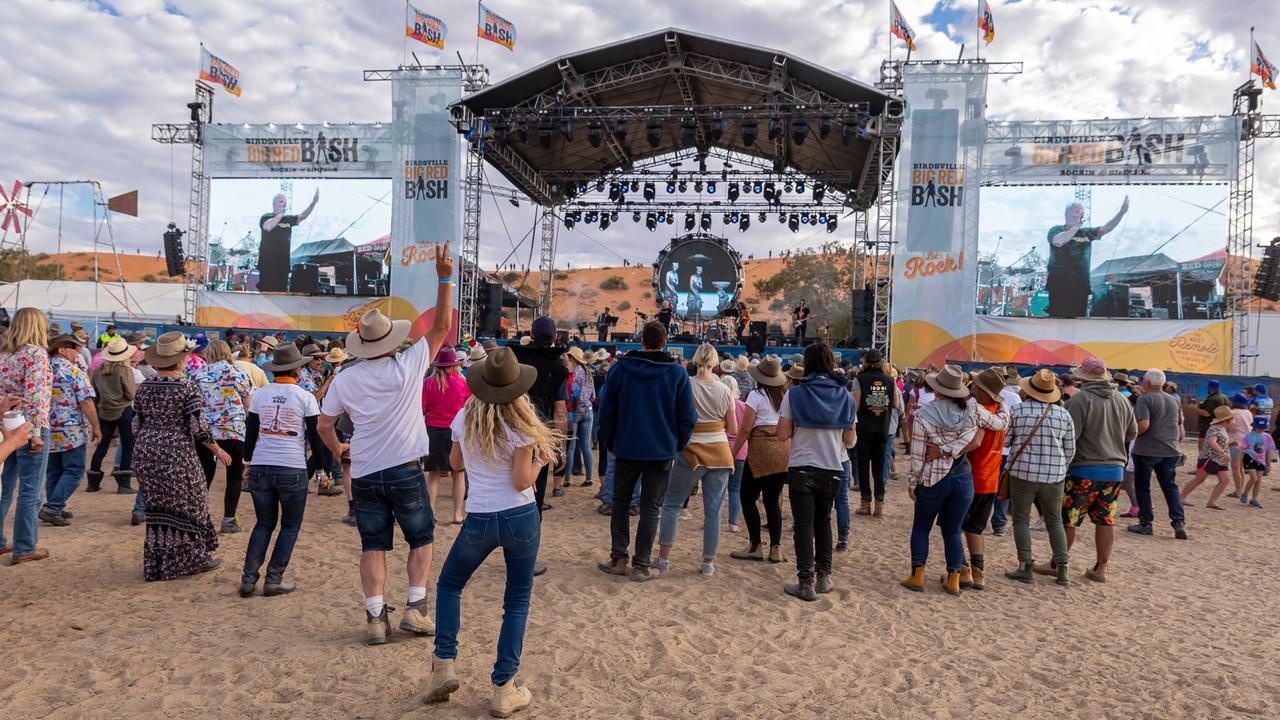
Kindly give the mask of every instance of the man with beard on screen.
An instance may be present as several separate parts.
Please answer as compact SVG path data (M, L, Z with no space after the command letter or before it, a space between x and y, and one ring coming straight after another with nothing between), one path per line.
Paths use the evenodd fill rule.
M1113 231L1129 209L1129 200L1126 196L1119 211L1109 222L1100 227L1089 228L1083 227L1084 210L1082 204L1073 202L1065 208L1065 224L1052 227L1048 232L1049 250L1046 284L1048 296L1048 313L1050 317L1069 318L1086 316L1090 291L1091 246L1093 242Z
M284 194L276 194L273 200L273 212L263 215L260 219L261 238L258 259L258 279L257 290L261 292L287 292L290 267L290 246L292 229L308 218L318 202L319 193L317 189L311 202L303 212L297 215L286 215L287 199Z

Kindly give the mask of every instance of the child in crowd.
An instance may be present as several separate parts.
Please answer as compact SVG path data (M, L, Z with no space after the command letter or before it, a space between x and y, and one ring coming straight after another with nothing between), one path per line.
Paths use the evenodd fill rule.
M1231 408L1222 405L1215 408L1212 420L1200 449L1196 476L1181 490L1181 499L1185 505L1188 495L1195 489L1210 475L1216 475L1219 481L1212 492L1206 507L1219 510L1225 509L1216 503L1231 482L1230 465L1230 449L1231 443L1226 426L1234 420Z
M1275 456L1277 449L1273 438L1268 432L1270 423L1267 417L1259 415L1253 419L1251 431L1244 438L1243 468L1248 473L1249 479L1244 491L1240 497L1241 503L1256 508L1262 507L1258 497L1262 477L1268 473L1270 463Z

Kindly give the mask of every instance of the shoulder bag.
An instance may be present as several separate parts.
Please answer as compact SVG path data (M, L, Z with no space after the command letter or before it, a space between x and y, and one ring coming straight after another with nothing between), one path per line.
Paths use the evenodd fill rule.
M1045 410L1036 422L1030 432L1017 449L1010 457L999 477L997 495L997 500L1006 500L1010 498L1009 479L1009 471L1039 430L1053 406L1046 403Z

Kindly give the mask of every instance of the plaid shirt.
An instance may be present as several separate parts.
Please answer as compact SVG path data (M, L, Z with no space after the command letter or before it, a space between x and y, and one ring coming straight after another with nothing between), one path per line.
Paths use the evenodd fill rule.
M970 403L965 420L958 427L947 429L937 427L928 420L927 413L917 414L913 424L911 447L909 483L910 487L932 486L947 476L960 453L973 439L978 429L977 418L974 405ZM937 445L944 457L931 461L925 460L928 444ZM934 402L947 402L940 398Z
M1051 484L1063 481L1070 463L1075 453L1075 428L1070 415L1061 405L1044 403L1032 398L1010 409L1010 419L1005 441L1009 451L1009 461L1008 470L1010 475L1025 481L1046 484ZM1014 457L1047 408L1048 413L1040 427L1015 461Z

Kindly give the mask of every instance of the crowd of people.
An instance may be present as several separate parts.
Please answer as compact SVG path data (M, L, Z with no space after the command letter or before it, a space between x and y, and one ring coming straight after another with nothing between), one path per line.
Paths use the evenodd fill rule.
M950 595L989 588L984 536L1012 527L1018 564L1002 574L1016 583L1034 583L1038 573L1070 586L1073 542L1086 519L1094 526L1094 553L1082 577L1106 583L1119 517L1130 517L1132 534L1154 535L1151 476L1156 475L1175 538L1188 539L1183 505L1205 480L1215 479L1206 507L1221 510L1224 494L1253 509L1277 449L1270 429L1275 408L1263 385L1228 398L1214 382L1203 400L1185 403L1158 368L1134 378L1091 356L1063 376L1043 367L1026 376L1001 366L968 373L953 365L902 373L877 350L866 351L856 365L840 361L823 342L790 356L724 356L706 343L688 357L667 346L667 329L657 321L643 326L640 349L624 353L560 346L552 319L537 318L528 337L510 345L446 342L451 323L453 266L447 247L435 255L439 286L433 322L416 338L409 323L370 309L344 339L231 334L226 339L170 332L155 338L106 331L93 343L77 324L65 335L36 308L18 309L0 341L3 481L0 550L16 565L50 557L38 543L39 528L72 526L82 480L86 494L105 490L107 455L116 492L135 496L130 522L143 527L142 578L152 582L216 570L219 536L245 531L238 514L246 492L255 511L237 591L241 597L282 595L298 590L285 578L310 495L347 497L345 521L359 532L364 643L383 645L391 636L391 608L384 594L396 526L407 546L408 593L397 627L409 636L434 638L431 679L422 700L442 703L462 686L456 668L461 594L485 559L501 547L506 577L490 710L502 718L529 706L533 696L517 680L534 579L549 569L538 558L544 516L570 488L598 486L599 513L610 517L610 547L598 570L642 583L668 574L692 497L702 495L700 574L715 575L723 532L742 538L728 558L746 563L795 563L795 579L778 590L806 602L835 590L836 558L850 551L852 515L880 518L910 502L907 590L925 592L933 528L942 538L941 589ZM428 597L441 486L452 489L448 521L460 527ZM1199 450L1192 478L1178 487L1185 416L1198 420ZM209 491L221 465L225 479L220 523L209 513ZM1049 548L1036 563L1031 529L1045 529ZM897 452L908 454L904 479L893 468ZM897 500L889 494L893 480L905 480ZM13 506L12 545L3 529ZM1119 513L1122 491L1131 507Z

